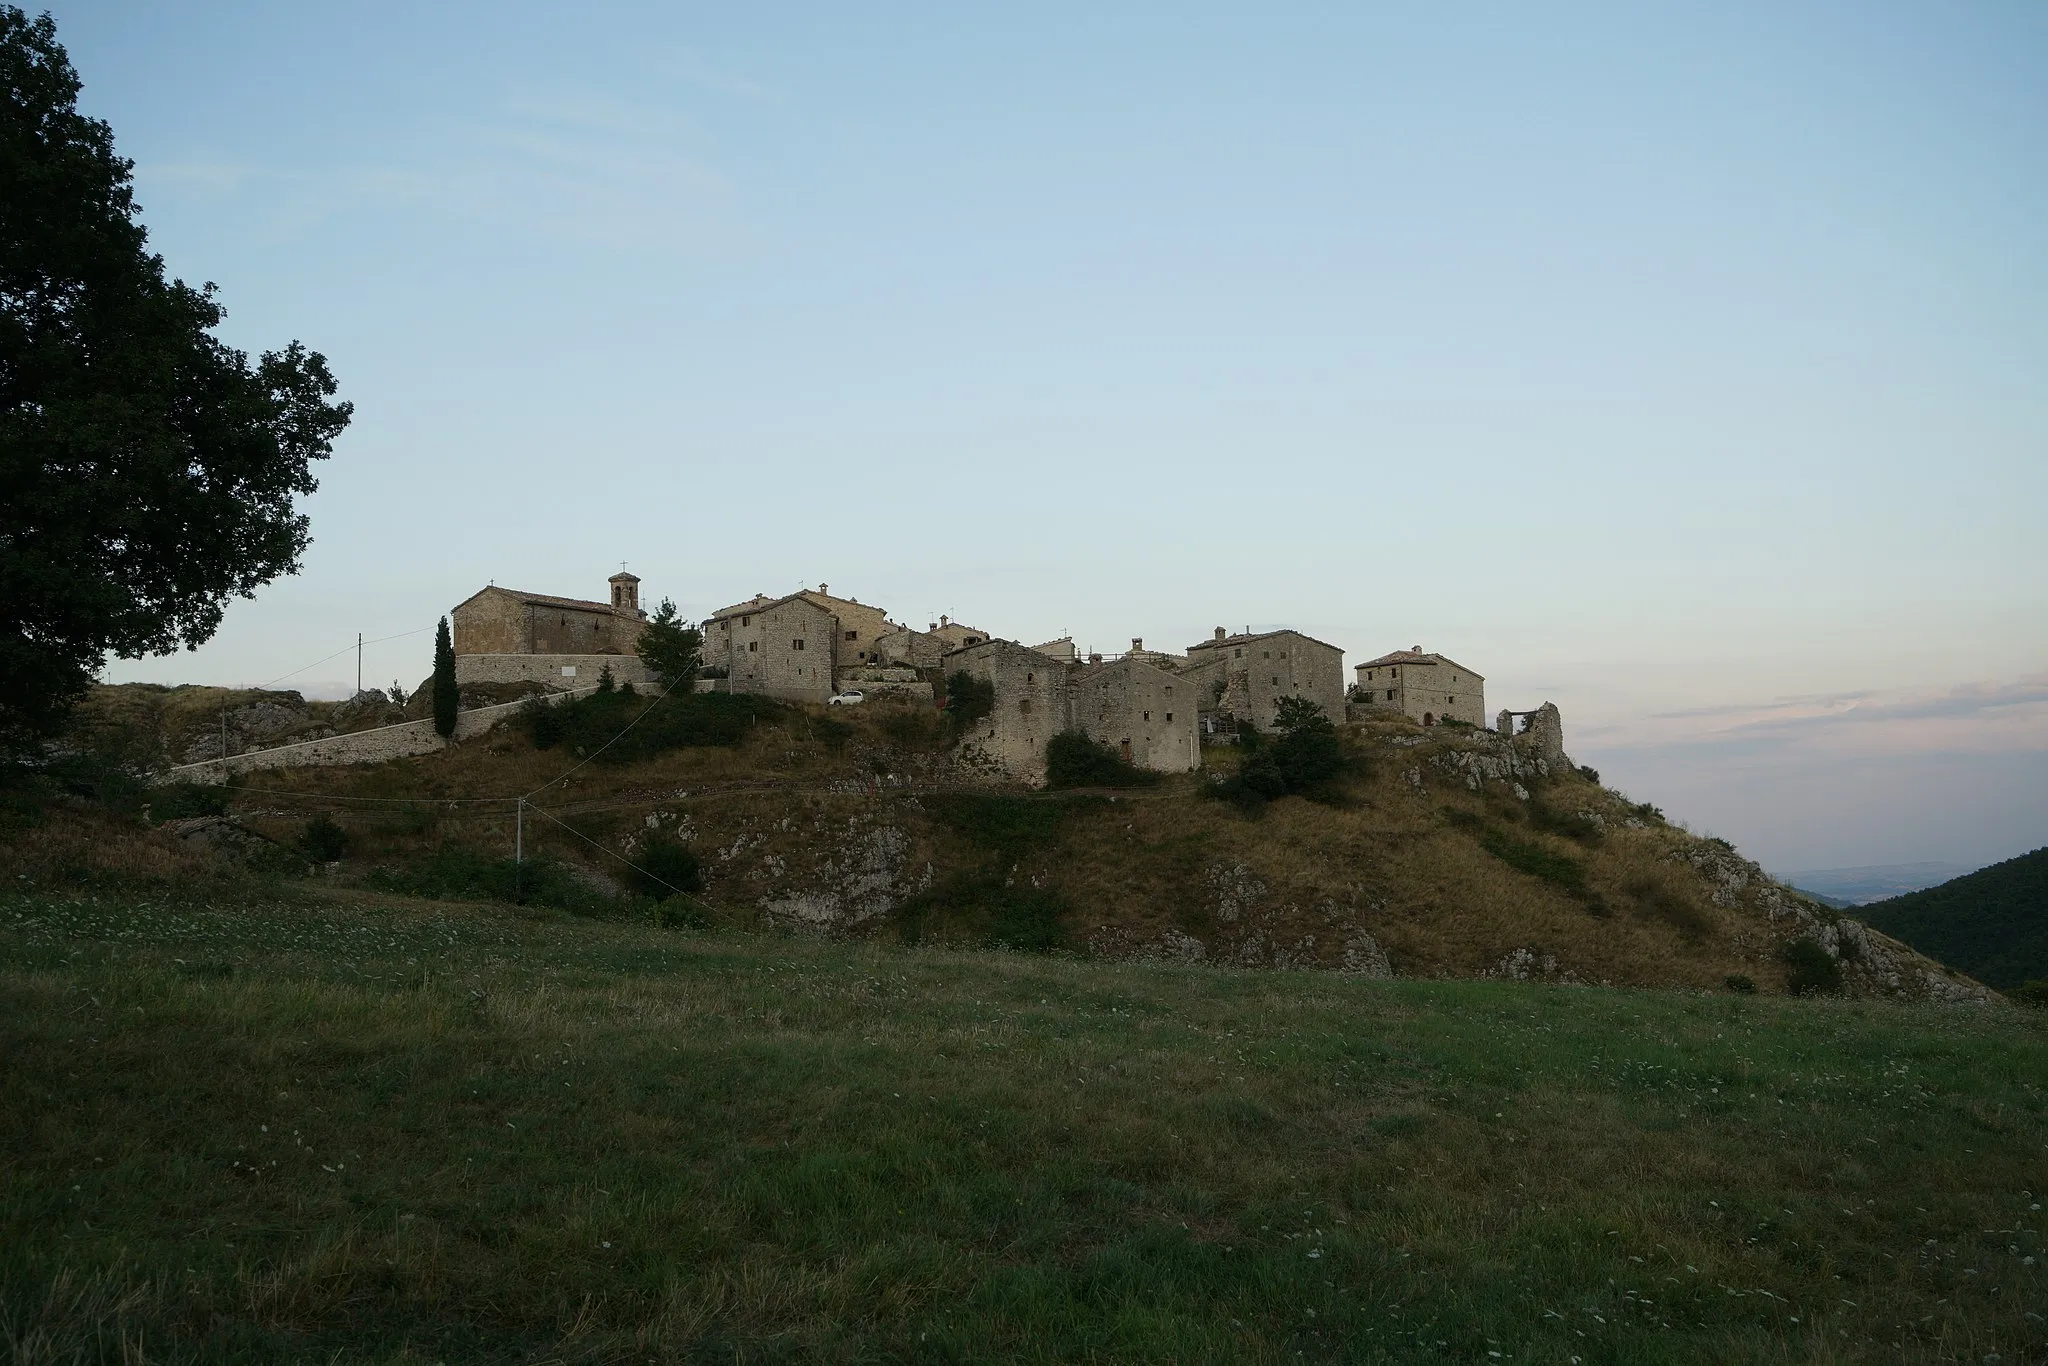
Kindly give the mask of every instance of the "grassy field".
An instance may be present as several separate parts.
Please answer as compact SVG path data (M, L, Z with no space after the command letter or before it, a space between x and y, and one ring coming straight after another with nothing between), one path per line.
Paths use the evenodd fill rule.
M1452 1360L1489 1362L2034 1361L2048 1359L2041 1205L2048 1176L2048 1021L2039 1012L1137 965L647 926L295 886L105 883L97 891L16 891L0 904L0 1339L14 1361Z

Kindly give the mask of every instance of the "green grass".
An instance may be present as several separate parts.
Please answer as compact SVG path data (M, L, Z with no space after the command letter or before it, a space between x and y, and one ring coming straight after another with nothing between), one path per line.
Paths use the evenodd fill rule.
M2048 1175L2048 1020L2037 1012L1146 966L762 936L689 934L538 910L296 890L106 887L0 900L0 1340L16 1361L1409 1361L1626 1362L2039 1360L2047 1334L2040 1205ZM967 822L1015 835L1009 815Z

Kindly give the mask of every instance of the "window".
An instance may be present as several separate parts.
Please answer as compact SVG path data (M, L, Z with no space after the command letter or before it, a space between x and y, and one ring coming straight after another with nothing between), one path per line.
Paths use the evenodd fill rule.
M858 630L847 630L844 634L844 639L848 641L857 641L858 637Z
M1148 723L1150 719L1150 711L1146 711L1142 713L1142 719Z
M1271 679L1271 684L1277 687L1280 681L1278 676L1273 676Z
M750 641L747 646L748 652L751 653L758 652L759 645L759 641Z
M1271 651L1262 652L1262 658L1270 660L1272 657Z
M1391 689L1387 689L1385 696L1385 700L1390 702L1395 700L1395 690Z
M1028 685L1034 682L1035 678L1034 674L1031 672L1027 672L1027 677L1026 679Z
M1394 678L1398 678L1398 666L1390 668L1389 673L1390 679Z
M804 638L796 638L792 640L792 650L797 651L803 651L806 647Z
M966 637L965 641L966 645L974 645L982 642L981 637L971 635Z
M1165 713L1165 721L1170 724L1174 721L1174 713L1170 711Z
M1455 696L1447 695L1445 700L1447 705L1454 704L1455 702Z
M741 625L744 627L750 625L751 621L751 615L743 615L741 619Z
M1233 658L1242 658L1243 654L1242 648L1236 648L1233 652Z

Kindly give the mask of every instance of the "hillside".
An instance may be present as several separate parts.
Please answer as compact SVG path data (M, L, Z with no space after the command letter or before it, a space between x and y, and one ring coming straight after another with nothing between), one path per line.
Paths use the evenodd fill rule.
M1928 889L1863 906L1854 913L1869 925L1992 986L2008 990L2031 980L2048 980L2048 848L2042 848Z
M331 879L413 892L509 893L515 794L534 793L524 816L525 852L551 862L589 897L618 891L649 841L680 842L701 860L703 915L727 927L779 927L892 940L1060 948L1102 956L1412 977L1494 977L1717 990L1743 978L1770 992L1794 986L1785 946L1807 940L1851 994L1982 998L1982 988L1774 882L1723 842L1698 838L1574 770L1545 771L1489 732L1385 720L1345 729L1351 771L1330 803L1286 797L1252 813L1210 796L1211 780L1236 764L1231 747L1208 750L1210 769L1139 790L1028 794L974 786L952 767L941 719L911 706L746 711L701 723L621 699L610 712L563 714L568 731L549 749L516 725L434 755L371 767L280 770L250 775L224 796L233 830L289 847L316 817L337 822L348 846ZM522 895L549 886L545 872L524 871ZM181 830L193 841L222 833L204 822ZM630 720L624 742L602 748Z
M426 902L304 883L109 881L72 890L0 891L0 1339L20 1362L1390 1361L2038 1361L2044 1303L2040 1157L2048 1138L2048 1018L2034 1012L1476 982L1413 982L949 950L786 934L678 931L501 905Z

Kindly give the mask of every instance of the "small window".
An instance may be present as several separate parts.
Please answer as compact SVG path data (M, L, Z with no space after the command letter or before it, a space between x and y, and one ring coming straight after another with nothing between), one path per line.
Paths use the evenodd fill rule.
M1262 652L1262 658L1267 659L1271 659L1272 655L1270 651Z
M750 625L751 621L751 615L743 615L741 619L741 625L744 627Z
M1280 681L1278 676L1273 676L1270 681L1274 686L1278 686Z
M1165 713L1165 721L1170 724L1174 721L1174 713L1170 711Z
M806 648L804 639L797 638L792 640L792 649L795 651L802 651Z
M759 641L749 641L747 648L749 653L758 652L759 645Z
M1027 672L1027 684L1032 684L1035 680L1035 675L1031 672Z
M844 634L844 639L848 641L858 641L858 634L857 630L847 630Z
M1390 702L1395 700L1395 690L1391 689L1386 690L1385 700Z
M1150 711L1146 711L1142 713L1142 719L1148 723L1150 719Z
M1236 648L1233 652L1233 658L1242 658L1243 654L1242 648Z
M982 638L970 635L966 639L966 644L971 646L976 644L981 643Z
M1398 678L1398 666L1389 669L1390 678Z

